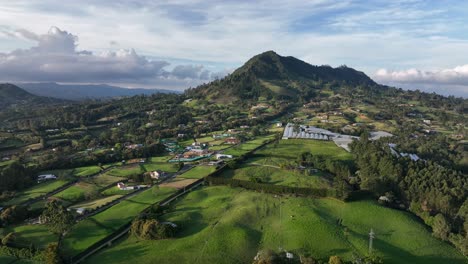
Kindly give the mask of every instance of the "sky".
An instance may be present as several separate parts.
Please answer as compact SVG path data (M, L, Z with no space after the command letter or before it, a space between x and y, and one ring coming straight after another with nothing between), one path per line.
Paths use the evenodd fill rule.
M168 1L142 0L59 1L55 0L0 0L0 82L104 83L132 88L160 88L181 90L225 76L255 55L271 49L284 56L293 56L315 65L348 66L364 72L379 83L405 88L468 97L468 1L450 0L391 0L339 0L290 0L286 1L216 0L172 0Z

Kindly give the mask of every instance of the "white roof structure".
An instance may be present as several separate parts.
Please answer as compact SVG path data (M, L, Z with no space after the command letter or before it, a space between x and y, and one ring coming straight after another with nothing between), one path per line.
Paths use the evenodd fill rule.
M299 131L295 131L294 126L293 124L288 123L284 130L282 139L290 139L294 138L305 139L328 140L329 140L329 138L333 133L327 130L318 128L317 127L300 125L299 127Z

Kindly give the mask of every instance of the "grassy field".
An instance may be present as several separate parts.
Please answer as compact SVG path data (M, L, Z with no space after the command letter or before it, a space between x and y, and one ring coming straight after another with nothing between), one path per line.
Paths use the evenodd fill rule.
M33 245L39 248L46 248L47 244L53 242L57 242L58 236L50 232L49 232L48 228L44 225L22 225L20 226L4 228L0 229L0 235L2 237L11 232L15 232L16 238L15 242L18 246L27 247Z
M177 172L178 166L177 168L177 164L169 163L156 162L158 163L151 162L153 163L146 163L141 165L141 168L143 172L150 171L161 170L165 172Z
M310 175L306 175L300 171L295 171L265 166L251 165L247 164L235 170L226 170L220 175L223 177L249 181L254 177L260 179L262 183L266 183L278 185L297 187L320 188L329 188L330 184L321 172Z
M13 264L17 259L13 257L4 255L1 255L1 252L0 255L0 263L7 264L11 264L9 263Z
M223 152L223 154L238 156L242 155L260 146L266 141L274 138L274 135L269 135L267 136L259 137L253 140L249 141L247 141L239 145L235 146L234 146Z
M68 204L84 200L88 197L96 194L98 190L98 187L92 184L84 182L80 182L52 196L58 198L64 201Z
M70 207L70 208L75 209L80 208L91 209L91 210L95 209L99 207L115 200L123 196L121 195L113 195L103 198L101 198L76 204Z
M271 144L267 145L266 147L256 152L258 154L262 154L266 156L273 157L278 157L295 159L299 154L303 152L310 151L314 155L332 156L335 160L352 160L352 155L343 149L336 146L334 142L328 141L311 140L301 139L289 139L287 140L280 140L279 145Z
M54 181L50 181L38 184L24 191L20 192L12 199L2 204L7 205L13 205L22 203L30 199L36 198L42 195L44 195L50 192L59 188L68 183L68 181L64 180L52 180Z
M69 169L54 170L42 172L42 174L46 174L50 173L59 176L71 176L84 177L92 175L97 173L101 171L101 168L98 166L87 166L83 167L80 167Z
M101 194L106 196L119 195L124 195L132 192L135 190L120 190L117 186L113 186L113 187L108 188L101 192Z
M72 186L54 195L54 197L58 198L65 201L72 203L84 200L88 197L93 196L98 196L99 190L111 184L116 183L123 180L125 178L111 176L106 174L102 174L95 177L89 178L79 182Z
M65 238L63 242L63 247L64 253L68 256L72 256L77 254L108 235L122 226L129 222L143 210L152 204L162 200L167 197L176 190L173 188L160 188L157 186L144 191L129 199L123 201L100 213L86 219L76 224Z
M150 171L161 170L167 172L177 172L177 167L170 163L161 160L167 160L167 157L159 157L157 158L151 158L151 160L160 160L162 161L144 163L138 164L122 167L112 169L105 174L120 177L128 177L134 174L139 174Z
M210 166L200 165L195 167L180 175L179 177L189 179L200 179L215 171L217 169L213 166Z
M107 172L105 173L112 176L123 177L128 177L134 174L138 174L141 173L141 169L139 165L137 163L136 165L128 166L120 168L114 168Z
M367 252L368 234L371 227L376 234L374 249L377 255L383 257L386 264L406 263L419 264L437 264L444 263L459 264L466 263L466 259L452 247L434 238L423 224L407 213L383 207L372 201L365 201L346 203L330 199L278 198L272 195L253 192L221 186L214 186L195 191L176 204L176 209L165 215L165 220L174 222L181 228L176 238L156 241L143 241L130 237L88 259L86 263L127 263L129 258L136 263L144 264L149 263L252 263L253 258L259 249L271 249L277 251L279 247L294 253L310 254L325 261L331 255L338 255L351 262L353 251L363 255ZM337 225L337 219L343 219L343 226Z

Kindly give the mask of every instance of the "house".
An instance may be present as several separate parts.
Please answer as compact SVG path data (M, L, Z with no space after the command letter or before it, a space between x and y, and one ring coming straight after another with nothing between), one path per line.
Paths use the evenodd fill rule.
M186 135L187 134L181 133L180 133L176 136L179 138L184 138Z
M431 120L427 119L424 119L423 122L424 123L428 125L431 125Z
M86 208L76 208L76 213L82 215L86 213Z
M143 144L132 144L125 147L128 149L137 149L143 147Z
M212 161L208 162L208 165L211 166L217 166L222 164L225 162L222 160L218 160L216 161Z
M239 144L240 142L240 140L234 137L230 137L226 139L225 142L227 144L233 144L233 145L235 144Z
M37 178L38 183L39 183L43 181L52 180L56 180L57 178L58 177L52 174L45 174L43 175L39 175Z
M243 125L239 127L242 129L246 129L250 127L247 125Z
M216 159L220 160L221 159L229 159L233 158L233 155L221 154L216 154Z
M124 190L126 187L126 185L124 183L120 182L116 184L118 185L117 186L120 190Z
M278 122L277 124L276 122L276 127L281 127L284 125L280 122Z
M2 161L9 161L10 159L10 157L4 157L3 156Z
M159 180L160 179L164 177L165 177L165 172L164 172L160 170L155 170L157 171L153 171L149 172L150 177L153 179Z

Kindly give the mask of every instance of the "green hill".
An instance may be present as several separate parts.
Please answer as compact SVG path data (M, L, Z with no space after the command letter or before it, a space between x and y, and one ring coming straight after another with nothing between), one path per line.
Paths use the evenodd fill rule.
M364 201L345 203L331 199L315 199L288 197L281 197L222 186L205 188L192 192L177 203L169 213L164 216L164 220L176 223L179 227L180 231L174 239L151 241L143 241L130 236L113 247L102 251L88 259L85 263L126 263L129 258L138 263L251 263L258 250L267 249L281 252L280 248L293 253L296 257L300 255L310 255L321 260L327 260L330 255L338 255L347 261L353 261L353 254L366 255L368 251L368 234L371 228L375 231L374 253L383 258L385 264L410 263L417 264L445 263L462 264L467 260L451 246L434 238L423 224L410 214L400 211L383 207L372 201ZM342 219L342 225L338 224L338 219Z
M0 110L11 106L18 105L32 105L30 104L36 105L48 103L56 103L64 101L62 100L56 99L38 96L32 94L12 84L6 83L0 85Z
M333 68L329 66L314 66L291 56L285 57L279 55L273 51L267 51L252 58L231 74L226 77L187 91L188 96L203 97L217 101L223 101L227 102L238 99L244 100L248 99L255 100L260 97L286 99L308 98L312 97L321 89L325 87L337 87L345 85L352 86L376 86L377 84L362 72L357 71L351 68L344 66Z

